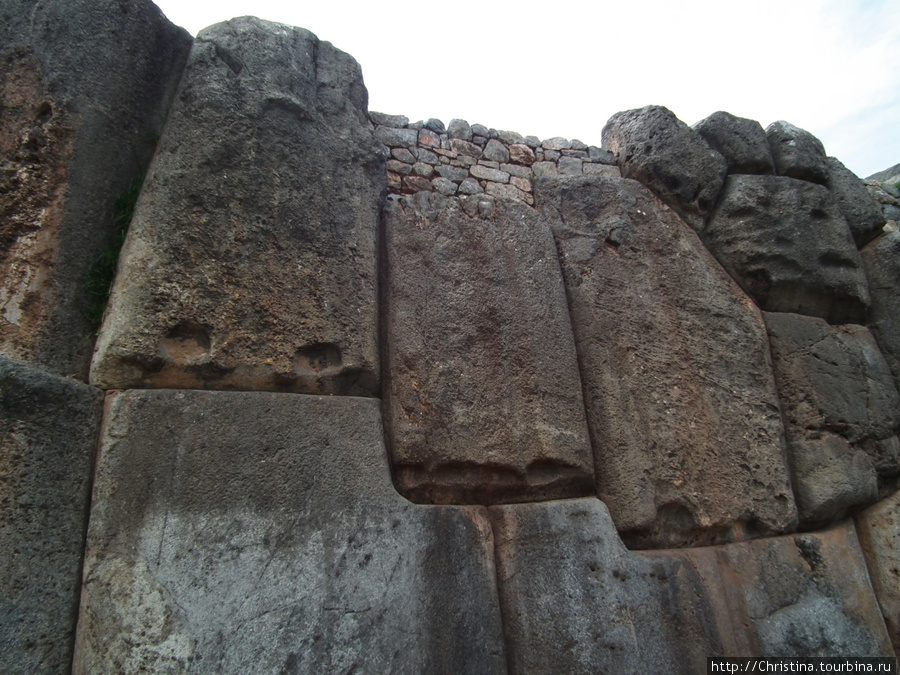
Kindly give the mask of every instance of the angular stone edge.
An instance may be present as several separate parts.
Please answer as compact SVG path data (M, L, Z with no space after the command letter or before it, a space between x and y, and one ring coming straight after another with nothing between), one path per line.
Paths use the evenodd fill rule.
M72 659L95 450L101 424L102 392L75 381L54 375L0 356L0 589L0 672L68 672Z

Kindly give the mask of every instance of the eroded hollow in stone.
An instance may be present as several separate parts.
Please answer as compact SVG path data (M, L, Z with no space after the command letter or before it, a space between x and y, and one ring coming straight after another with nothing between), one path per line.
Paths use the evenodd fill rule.
M170 329L166 337L161 340L159 348L160 355L167 361L180 365L187 365L199 363L208 358L211 350L211 339L207 330L200 324L190 321L185 321Z
M400 493L414 503L451 505L468 504L492 505L561 499L594 495L594 482L577 466L547 458L542 458L531 462L522 470L507 465L469 461L448 461L429 466L421 464L395 464L395 485Z
M317 372L332 368L340 367L342 363L342 357L340 348L336 344L330 343L314 343L300 348L297 351L294 358L295 365L298 371L303 372L310 371Z

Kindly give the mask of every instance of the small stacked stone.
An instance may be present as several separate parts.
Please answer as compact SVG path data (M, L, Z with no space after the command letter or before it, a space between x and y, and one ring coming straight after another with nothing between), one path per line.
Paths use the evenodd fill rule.
M389 149L390 157L386 164L389 192L406 196L421 191L433 191L446 196L487 194L495 197L516 199L533 206L532 185L534 177L560 174L577 175L598 173L613 176L620 175L614 156L607 150L559 137L544 140L510 131L500 131L454 118L446 128L441 120L431 119L412 123L404 116L370 112L370 118L376 126L374 136Z

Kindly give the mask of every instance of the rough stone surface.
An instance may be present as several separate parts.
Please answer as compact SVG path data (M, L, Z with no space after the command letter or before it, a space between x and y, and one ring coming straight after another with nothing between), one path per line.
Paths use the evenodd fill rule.
M829 531L709 547L641 553L628 552L618 538L604 504L595 499L489 507L495 537L500 600L508 637L509 672L705 673L707 656L733 655L779 657L845 656L852 654L891 656L891 649L852 522Z
M102 393L86 385L42 372L35 368L0 357L0 590L0 673L67 673L71 663L93 463L101 415Z
M887 365L869 331L858 325L831 326L821 319L786 313L766 313L765 318L770 338L774 370L783 412L795 490L802 524L809 526L819 526L845 514L847 508L874 502L878 497L878 478L889 479L900 473L900 457L897 452L895 436L900 426L900 400Z
M369 116L373 123L377 125L402 128L409 124L409 118L402 115L391 115L378 112L370 111Z
M621 112L612 116L602 130L603 146L615 154L623 177L637 179L677 212L696 230L701 230L707 214L713 207L726 175L726 163L720 154L710 148L700 135L675 117L668 109L658 106L649 107Z
M379 204L386 188L385 151L374 139L366 114L367 96L357 62L307 31L244 17L205 29L197 39L125 245L111 304L111 314L102 329L91 373L91 383L104 388L156 387L264 390L371 395L378 391L375 246Z
M510 151L506 146L497 140L492 140L488 141L488 142L483 150L482 158L487 160L499 162L507 162L510 158Z
M713 610L706 618L727 636L725 653L772 657L845 657L849 655L892 657L890 641L871 585L866 564L851 520L830 530L726 545L647 554L653 557L683 559L689 569L681 572L687 576L691 571L703 580L701 595L709 600Z
M432 507L411 505L393 490L381 433L379 405L376 400L258 392L141 391L111 395L98 462L73 673L116 672L280 673L343 672L504 672L505 660L494 577L491 526L482 507Z
M723 194L702 235L707 247L744 290L765 310L797 313L824 318L833 323L864 323L869 299L867 286L857 251L845 219L835 205L827 189L804 181L778 176L733 175L728 178Z
M720 110L694 125L693 129L700 134L710 147L721 154L727 163L728 173L775 174L774 165L767 141L766 133L758 122L735 116Z
M777 174L823 184L827 184L828 172L827 160L823 144L809 132L784 121L778 121L766 128L767 141L774 161Z
M886 233L871 243L860 253L868 280L872 300L869 318L869 326L884 356L893 375L895 384L900 390L900 231L895 230Z
M116 199L146 171L191 43L190 35L168 22L150 0L122 3L111 0L26 0L4 3L0 11L0 163L0 353L62 375L87 379L94 329L88 316L102 311L86 284L91 266L116 237Z
M887 629L896 654L900 654L900 492L858 514L855 519L860 544L866 560L872 585L884 618Z
M510 160L512 162L529 166L535 162L535 155L533 151L529 146L519 143L510 145L509 153L510 151Z
M465 141L470 142L473 134L470 125L465 120L457 119L452 119L448 128L448 134L451 139L459 139Z
M397 488L414 501L444 503L489 503L582 496L593 491L593 467L570 322L552 235L535 211L519 202L499 199L483 206L421 193L413 197L389 201L385 209L384 343L386 347L384 404Z
M827 157L827 185L839 209L846 219L858 248L862 248L870 241L881 234L885 219L879 204L874 200L866 189L863 181L850 171L836 158Z
M603 502L591 498L538 504L495 506L489 508L496 544L498 583L506 633L510 673L648 673L705 672L706 657L726 652L715 624L707 619L710 613L707 599L697 594L698 580L682 578L682 566L678 560L650 559L624 549Z
M796 525L796 514L785 465L783 432L769 359L765 327L757 309L704 248L694 232L638 182L622 179L587 176L544 179L536 183L536 201L554 229L568 294L594 450L598 491L630 548L700 545L788 531Z

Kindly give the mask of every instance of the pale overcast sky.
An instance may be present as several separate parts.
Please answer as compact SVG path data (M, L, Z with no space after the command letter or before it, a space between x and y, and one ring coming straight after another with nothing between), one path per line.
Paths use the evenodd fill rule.
M863 178L900 162L900 0L643 0L631 2L453 0L448 2L361 2L354 0L155 0L170 20L194 34L210 24L246 14L305 28L352 55L361 64L372 110L408 116L412 120L436 117L448 123L453 117L543 138L563 136L599 146L603 124L615 112L651 104L665 105L689 125L720 109L766 124L782 119L809 130L822 140L827 151Z

